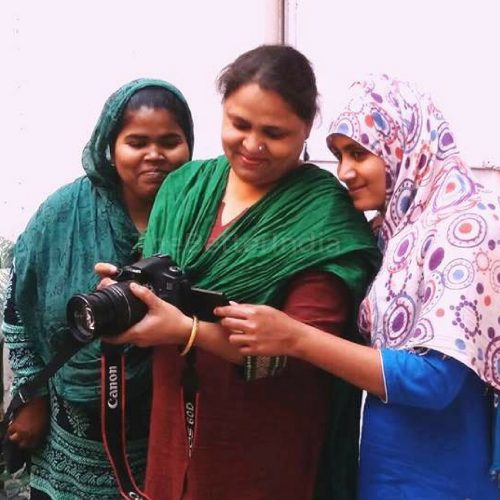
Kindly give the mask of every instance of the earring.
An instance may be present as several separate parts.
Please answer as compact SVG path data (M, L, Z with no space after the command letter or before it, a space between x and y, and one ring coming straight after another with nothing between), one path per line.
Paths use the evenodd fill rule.
M110 146L108 145L105 150L105 157L112 167L116 167L115 166L114 158L112 157L111 150Z
M310 158L310 156L308 152L307 143L307 141L304 142L303 160L306 162L308 162Z

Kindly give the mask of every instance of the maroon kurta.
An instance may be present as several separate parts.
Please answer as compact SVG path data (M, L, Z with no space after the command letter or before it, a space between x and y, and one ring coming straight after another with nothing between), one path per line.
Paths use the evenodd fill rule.
M243 379L236 366L198 348L196 365L200 383L197 409L198 417L192 457L188 459L186 430L182 405L181 378L185 360L174 346L155 347L153 362L153 375L154 385L152 415L146 484L146 492L155 500L306 500L312 498L319 455L325 432L329 403L332 399L329 376L313 366L295 359L289 359L283 372L278 376L248 382ZM291 280L283 310L296 318L327 331L340 332L343 328L350 306L348 288L339 278L325 272L307 271ZM211 240L225 228L216 223Z

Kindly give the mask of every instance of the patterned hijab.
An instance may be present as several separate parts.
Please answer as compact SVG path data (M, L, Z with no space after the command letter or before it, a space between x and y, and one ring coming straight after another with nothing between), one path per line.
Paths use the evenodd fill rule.
M386 165L386 199L380 235L380 244L384 254L382 266L361 306L359 318L360 329L369 337L374 348L387 347L395 349L429 348L455 358L476 372L483 381L500 390L500 213L498 195L476 182L469 167L461 160L449 125L429 96L421 93L407 83L384 76L353 83L349 103L331 127L330 134L341 134L351 138L383 160Z

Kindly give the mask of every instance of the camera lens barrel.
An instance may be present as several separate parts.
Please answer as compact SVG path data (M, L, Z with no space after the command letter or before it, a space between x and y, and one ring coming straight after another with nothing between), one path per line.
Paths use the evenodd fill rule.
M67 303L67 318L72 334L76 340L82 343L86 343L100 336L114 336L124 331L142 319L147 311L147 306L130 291L129 287L130 281L116 283L107 287L89 294L76 294Z

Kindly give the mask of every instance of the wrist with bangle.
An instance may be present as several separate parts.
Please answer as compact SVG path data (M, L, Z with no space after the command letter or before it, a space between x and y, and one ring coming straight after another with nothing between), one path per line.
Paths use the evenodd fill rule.
M191 331L189 337L185 346L180 353L181 356L185 356L192 348L193 346L198 333L199 327L199 320L197 316L193 316L193 319Z

